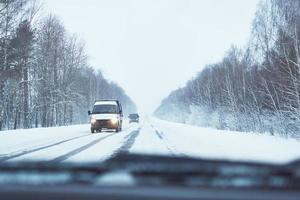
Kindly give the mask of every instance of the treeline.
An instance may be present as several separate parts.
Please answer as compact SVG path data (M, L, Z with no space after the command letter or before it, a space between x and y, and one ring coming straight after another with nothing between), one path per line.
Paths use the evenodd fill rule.
M89 110L95 99L106 98L116 98L122 101L125 112L133 111L136 109L134 104L131 100L119 86L113 83L108 82L102 75L100 71L95 71L88 63L83 43L75 36L69 34L65 29L63 24L55 16L51 15L38 18L41 6L36 0L0 0L0 116L0 130L9 129L57 126L87 122L87 110Z
M300 101L300 0L265 0L260 3L254 20L251 40L245 49L240 49L232 47L221 62L208 66L202 71L192 80L187 83L185 87L172 92L162 103L160 107L156 110L155 114L161 118L180 122L197 124L203 126L208 126L223 129L242 131L267 132L288 137L300 137Z

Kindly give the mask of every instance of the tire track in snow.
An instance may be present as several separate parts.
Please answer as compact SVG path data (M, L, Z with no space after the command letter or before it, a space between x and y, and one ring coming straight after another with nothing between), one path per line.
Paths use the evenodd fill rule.
M108 138L112 136L117 134L118 133L114 133L110 134L106 136L102 137L92 141L89 143L85 145L71 151L54 159L51 161L49 162L60 162L64 161L73 156L80 153L85 150L86 150L91 147Z
M138 136L140 132L141 128L138 129L133 131L125 137L123 141L122 146L118 148L118 149L114 151L112 155L108 158L106 159L111 159L119 155L120 154L128 154L129 152L129 151L134 144L136 139Z
M166 138L163 132L161 132L156 129L155 129L153 125L150 126L154 129L154 131L159 139L163 142L168 150L171 154L173 156L178 156L185 157L188 155L184 155L186 154L180 152L172 145L170 145L170 143Z
M49 148L68 142L85 137L91 136L93 134L89 134L87 135L79 136L70 138L59 142L53 143L48 145L35 148L27 150L22 151L18 153L7 155L9 156L0 157L0 162L4 162L9 160L12 159L26 155L32 153Z
M163 136L162 137L162 133L158 132L160 131L154 130L159 139L162 140L165 145L167 149L171 154L173 156L177 155L176 154L174 151L165 140Z

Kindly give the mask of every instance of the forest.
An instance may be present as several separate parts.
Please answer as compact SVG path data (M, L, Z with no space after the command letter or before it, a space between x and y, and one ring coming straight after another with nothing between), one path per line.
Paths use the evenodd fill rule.
M300 0L262 0L258 6L252 26L251 37L247 43L246 47L240 48L232 46L221 61L207 66L192 79L187 82L185 86L174 91L166 98L162 102L158 109L155 111L155 115L163 119L173 120L173 121L226 130L231 130L247 132L256 132L282 136L283 137L300 137L300 32Z
M41 15L42 5L38 0L0 0L0 117L0 130L40 127L47 127L67 125L79 123L86 123L88 119L87 111L90 109L95 99L118 99L122 102L125 114L136 110L135 104L126 94L122 88L116 84L105 79L100 70L95 70L94 66L90 66L88 60L88 56L85 51L84 42L75 35L67 32L62 21L52 14Z

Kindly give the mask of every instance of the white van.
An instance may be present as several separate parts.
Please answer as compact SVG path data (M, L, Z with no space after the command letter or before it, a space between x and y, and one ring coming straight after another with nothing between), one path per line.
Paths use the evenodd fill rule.
M91 133L95 133L95 131L100 132L105 129L113 129L117 132L121 131L122 129L123 114L122 109L121 103L117 100L96 100L94 104L92 112L88 111L89 116L90 114L91 129Z

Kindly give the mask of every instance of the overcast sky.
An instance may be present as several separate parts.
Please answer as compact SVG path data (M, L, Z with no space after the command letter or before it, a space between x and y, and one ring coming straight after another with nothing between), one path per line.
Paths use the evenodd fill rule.
M135 102L141 112L151 113L172 90L182 86L207 64L218 62L232 45L244 46L249 39L252 22L259 0L43 0L45 10L55 14L60 17L69 32L76 34L85 42L90 64L95 68L100 69L108 79L118 83Z

